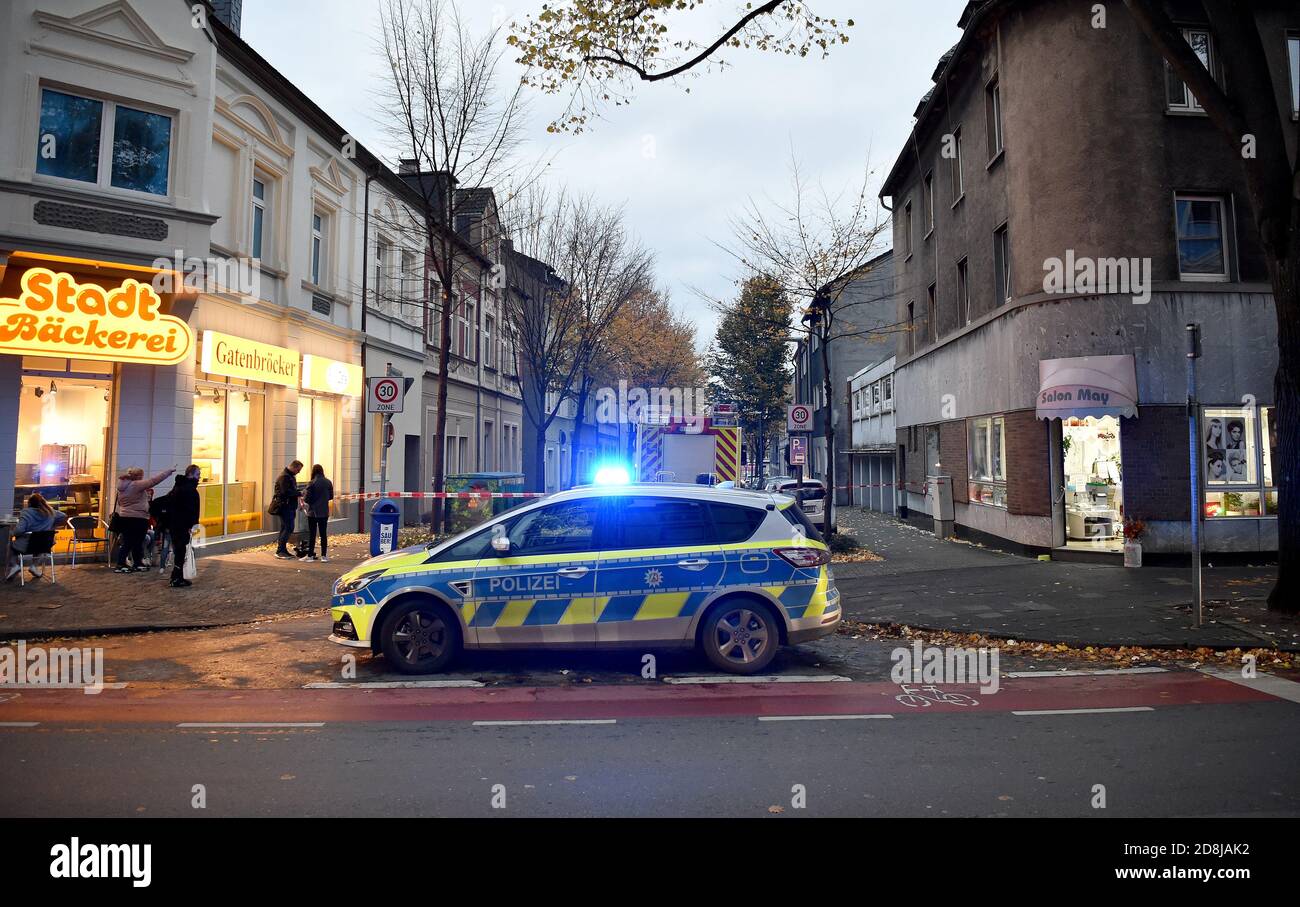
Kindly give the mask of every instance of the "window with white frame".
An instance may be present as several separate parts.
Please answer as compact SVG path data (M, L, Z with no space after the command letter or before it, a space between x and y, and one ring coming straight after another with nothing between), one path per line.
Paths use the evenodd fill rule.
M313 211L310 250L310 278L312 283L317 286L322 286L322 279L326 271L326 250L325 241L327 224L325 215L318 211Z
M1005 420L1001 415L968 419L968 467L969 501L979 503L1000 507L1006 507L1005 432Z
M893 407L893 382L892 375L889 375L884 378L884 388L883 392L884 402L884 411L892 411Z
M1300 34L1293 33L1287 35L1287 52L1289 67L1291 95L1291 112L1293 118L1300 118Z
M465 359L475 359L474 335L476 307L474 303L464 300L462 307L463 315L461 321L461 336L460 340L461 354Z
M934 187L933 170L925 174L923 185L924 189L923 204L923 214L924 218L923 233L928 237L933 231L935 223L934 218Z
M268 221L267 207L269 203L267 181L259 174L254 176L252 183L251 215L250 224L250 253L252 258L262 260L269 247L267 240L265 228Z
M1009 258L1009 242L1008 227L1004 224L994 232L995 307L1000 306L1010 301L1011 297L1011 274Z
M396 310L395 302L392 291L392 282L390 278L390 270L393 246L389 240L381 236L376 239L374 258L373 290L376 307L382 311L392 313Z
M988 155L990 162L999 156L1004 149L1003 120L999 81L996 76L986 85L986 112Z
M1168 109L1173 112L1203 112L1203 108L1186 84L1180 79L1171 66L1165 62L1167 102ZM1217 66L1212 36L1208 30L1187 28L1182 30L1183 36L1207 70L1214 76Z
M1228 250L1226 236L1226 207L1222 198L1217 196L1178 194L1176 198L1176 233L1180 278L1186 280L1228 280Z
M158 196L168 196L169 188L173 118L169 115L110 100L82 96L50 88L42 88L36 172L41 175Z
M950 160L950 165L952 196L954 206L964 195L964 188L962 164L962 149L961 128L959 127L953 131L952 156Z
M496 360L494 351L495 319L493 315L485 315L482 341L483 353L483 362L485 367L496 368Z
M971 320L969 289L967 276L968 260L964 257L957 264L957 297L958 319L959 326L969 324Z

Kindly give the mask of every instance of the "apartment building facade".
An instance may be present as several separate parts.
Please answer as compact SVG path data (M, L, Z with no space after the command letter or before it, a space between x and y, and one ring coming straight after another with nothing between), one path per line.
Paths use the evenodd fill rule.
M1188 90L1166 65L1122 7L1112 8L1101 28L1086 7L1062 0L969 3L961 19L962 39L939 61L910 136L881 189L894 211L898 319L908 329L899 335L895 381L898 461L908 506L926 513L925 476L951 475L958 531L1030 550L1117 551L1125 519L1145 523L1144 548L1159 553L1189 551L1191 517L1184 325L1204 327L1200 382L1205 547L1212 551L1268 551L1276 548L1272 377L1276 366L1275 313L1241 167ZM1300 9L1280 3L1260 7L1259 30L1280 90L1275 102L1296 121ZM1215 37L1196 3L1171 2L1170 14L1216 78L1224 78ZM1089 266L1113 279L1073 282L1059 276L1086 274Z
M293 458L322 465L340 494L381 486L383 424L364 414L364 376L392 370L415 378L387 452L388 489L429 490L435 439L427 392L436 286L430 284L421 197L240 37L239 4L197 5L179 0L21 0L0 10L0 109L10 126L0 138L0 313L8 319L0 349L0 465L0 490L15 507L35 490L71 515L107 520L112 511L114 476L133 465L151 474L193 462L200 466L201 524L207 546L255 544L275 529L265 511L275 477ZM448 472L521 469L517 366L488 277L493 261L463 239L470 277L457 295L456 419L448 419ZM46 292L84 301L42 323ZM338 508L338 519L356 522L354 505Z

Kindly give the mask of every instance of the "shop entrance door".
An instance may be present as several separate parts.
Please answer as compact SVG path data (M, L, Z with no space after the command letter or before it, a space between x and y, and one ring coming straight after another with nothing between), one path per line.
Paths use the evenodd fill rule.
M1107 416L1069 417L1062 419L1059 452L1062 484L1057 494L1064 512L1065 548L1070 549L1110 552L1122 552L1124 511L1123 496L1123 472L1119 417Z

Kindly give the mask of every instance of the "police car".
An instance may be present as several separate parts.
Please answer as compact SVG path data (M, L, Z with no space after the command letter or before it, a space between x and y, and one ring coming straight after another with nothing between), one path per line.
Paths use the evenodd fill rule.
M804 642L834 632L842 614L824 541L791 497L762 492L657 483L582 487L554 494L510 511L446 541L404 549L363 562L336 581L331 602L332 642L382 653L397 671L413 674L443 671L461 649L698 647L717 669L742 674L758 673L768 666L780 644Z

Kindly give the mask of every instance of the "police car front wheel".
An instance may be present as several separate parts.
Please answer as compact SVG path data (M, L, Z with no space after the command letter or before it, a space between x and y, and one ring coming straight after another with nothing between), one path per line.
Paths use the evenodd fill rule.
M758 673L767 667L775 656L780 640L776 619L769 607L755 600L738 599L716 606L705 618L701 640L705 655L715 667L731 673L748 674Z
M425 600L413 600L399 605L385 618L381 631L381 648L390 665L401 673L412 674L434 673L445 669L461 648L460 626L440 604Z

